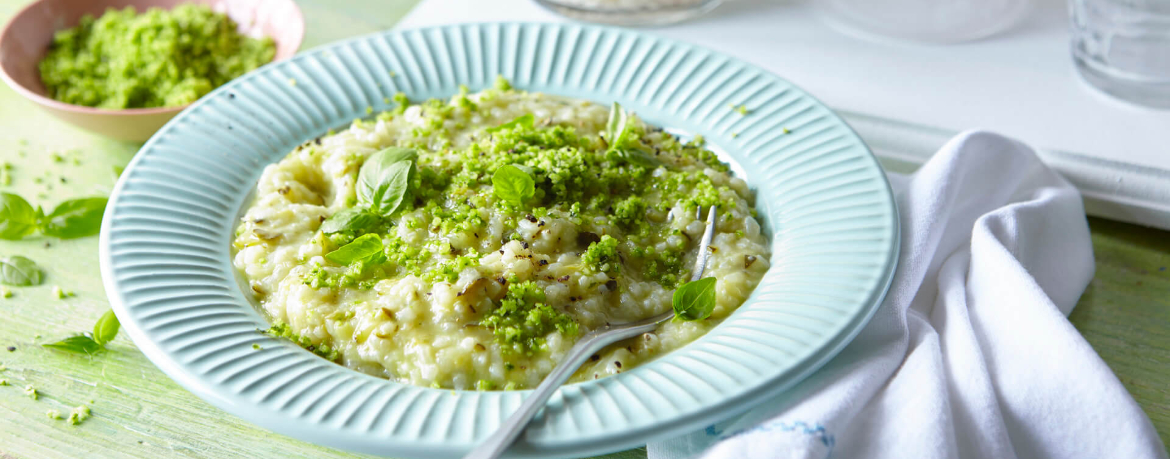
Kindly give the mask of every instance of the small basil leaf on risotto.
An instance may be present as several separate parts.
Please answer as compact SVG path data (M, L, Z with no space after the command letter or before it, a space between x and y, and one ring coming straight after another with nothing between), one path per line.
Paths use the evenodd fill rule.
M364 209L347 209L332 215L321 224L320 231L325 234L331 234L346 231L358 231L370 228L378 223L379 217L370 213Z
M355 261L365 259L381 252L383 247L383 243L379 235L370 233L362 236L355 239L351 242L325 255L325 259L341 265L347 265Z
M686 283L679 288L673 293L672 304L676 318L686 321L702 320L710 316L716 304L715 295L716 280L713 276Z
M518 167L511 165L503 165L496 170L492 178L493 189L496 196L505 201L520 205L526 200L532 198L535 194L535 181L531 175Z
M485 129L484 132L491 133L503 130L509 130L521 127L531 130L534 126L535 122L535 117L533 114L529 113L516 118L511 121L498 126Z
M629 130L629 125L628 114L618 103L614 102L611 107L605 131L606 135L605 139L608 144L608 151L614 151L619 150L624 142Z
M379 215L388 216L397 211L406 200L410 179L414 172L417 154L415 150L393 147L381 151L369 157L360 169L357 184L357 195L359 203Z

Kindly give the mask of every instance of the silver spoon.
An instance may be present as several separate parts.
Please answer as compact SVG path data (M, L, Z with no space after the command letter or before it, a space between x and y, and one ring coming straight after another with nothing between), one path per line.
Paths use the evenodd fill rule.
M552 371L514 413L501 425L499 429L471 452L463 459L495 459L500 457L512 444L524 430L531 420L553 394L579 367L586 359L610 344L654 330L660 324L674 317L674 311L669 311L662 314L632 323L608 325L592 331L580 339L570 350L565 360ZM711 207L708 213L705 230L699 246L691 282L701 278L710 254L709 246L712 239L716 220L715 207ZM701 217L702 211L700 207L696 211L696 219Z

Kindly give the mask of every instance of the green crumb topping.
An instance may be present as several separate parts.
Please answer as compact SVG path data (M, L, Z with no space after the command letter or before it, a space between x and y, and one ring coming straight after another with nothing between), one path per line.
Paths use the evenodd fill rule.
M492 330L497 340L502 343L512 345L513 351L529 354L544 347L544 336L555 330L569 336L576 336L579 326L568 316L545 303L545 293L537 283L528 281L510 285L504 298L499 305L481 321L480 325Z
M745 115L745 116L749 114L749 111L745 105L742 104L737 106L733 105L732 107L734 111L741 115Z
M0 297L5 298L10 298L13 296L13 292L9 288L2 286L0 286Z
M615 275L620 273L620 268L618 252L618 240L608 235L600 237L600 240L589 245L586 251L581 258L581 263L585 267L587 272L596 273L604 273Z
M226 82L271 61L275 55L275 44L270 38L253 39L238 32L238 25L226 15L203 5L185 4L168 11L152 7L140 15L132 6L121 10L109 9L99 18L84 16L77 27L57 32L48 53L39 66L42 79L51 98L71 104L110 109L176 106L191 103Z
M260 350L263 348L258 344L253 342L252 347L255 350Z
M340 353L325 344L315 345L309 338L298 334L286 323L278 321L264 332L268 335L279 338L283 338L291 341L311 352L330 361L337 361L340 357Z
M496 389L496 385L493 381L487 380L478 380L475 385L475 389L478 391L488 391Z
M24 394L34 400L38 400L39 396L38 390L30 385L26 385L26 386L23 390Z
M6 379L0 379L0 386L9 386L10 384L8 380Z
M62 417L59 411L55 410L49 410L45 413L47 417L54 420L58 420L62 419Z

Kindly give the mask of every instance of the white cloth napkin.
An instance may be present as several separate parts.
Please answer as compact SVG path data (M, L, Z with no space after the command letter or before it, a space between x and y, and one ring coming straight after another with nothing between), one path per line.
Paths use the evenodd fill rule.
M1041 163L1029 146L988 132L968 132L951 140L912 177L892 177L901 215L903 237L900 264L887 299L861 334L825 367L792 390L740 416L682 437L648 445L649 459L868 458L1166 458L1166 451L1149 420L1109 369L1066 318L1094 274L1094 259L1080 195L1071 185Z

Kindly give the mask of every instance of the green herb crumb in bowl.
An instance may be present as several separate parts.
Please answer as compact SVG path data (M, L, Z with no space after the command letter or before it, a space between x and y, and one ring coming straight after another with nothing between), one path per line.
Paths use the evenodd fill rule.
M268 62L293 56L304 35L304 20L293 0L262 1L254 0L211 1L149 0L38 0L16 14L0 34L0 76L14 89L57 117L87 130L121 140L144 141L184 107L226 82Z

